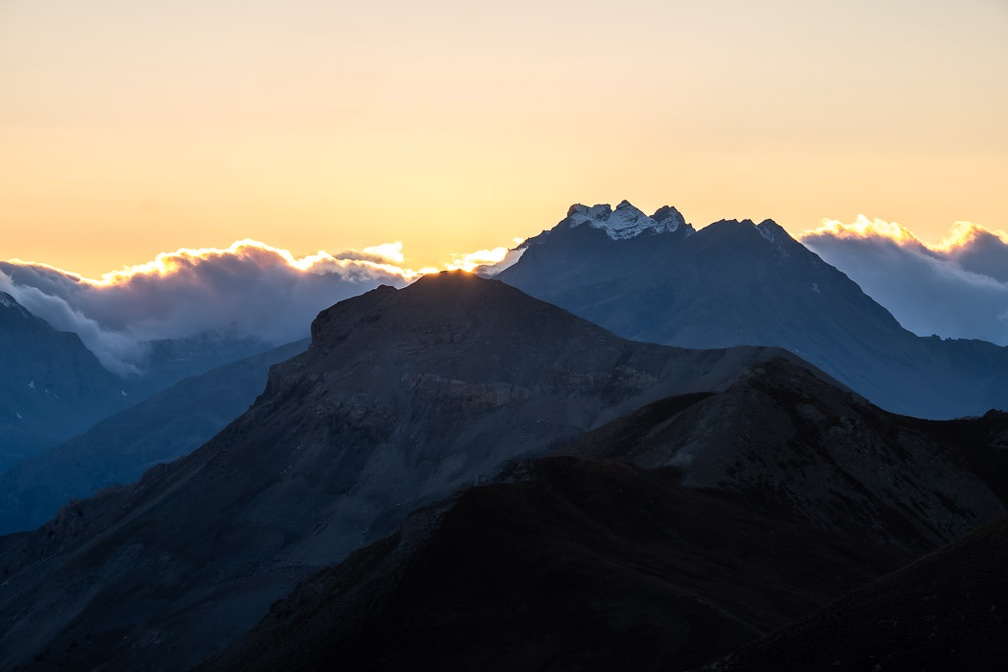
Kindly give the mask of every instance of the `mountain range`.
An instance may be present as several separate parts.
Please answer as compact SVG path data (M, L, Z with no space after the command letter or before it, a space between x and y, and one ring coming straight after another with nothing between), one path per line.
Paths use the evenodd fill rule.
M1008 492L1008 416L1005 412L1005 349L988 343L916 337L842 274L770 222L722 221L697 231L672 207L647 216L625 201L616 207L575 205L556 227L524 242L493 280L458 272L429 275L400 290L385 285L321 311L311 325L311 339L267 351L263 341L208 334L150 344L150 377L130 381L108 374L74 334L56 331L7 295L0 295L0 334L11 364L0 388L0 411L10 409L0 436L21 461L1 476L0 520L25 532L0 537L0 667L7 669L456 669L696 669L768 669L791 654L794 667L857 669L929 658L964 664L999 660L997 601L981 610L967 596L999 587L984 553L1000 557ZM961 572L963 580L940 587L941 572ZM970 647L969 655L948 654L950 642ZM937 605L916 606L921 594Z
M134 482L150 467L185 455L201 445L248 408L265 385L270 366L290 358L308 347L306 339L215 368L205 373L187 378L141 402L99 422L85 432L38 454L22 459L0 475L0 534L34 529L54 516L69 500L87 497L106 487Z
M338 304L314 320L310 350L271 371L269 384L256 404L199 450L178 461L149 470L140 482L70 506L33 534L7 537L0 551L0 563L11 576L0 602L2 664L9 666L31 660L38 651L88 640L115 666L177 668L241 632L298 579L393 531L410 510L448 495L462 485L494 476L509 459L536 454L637 406L673 394L723 388L751 363L788 354L766 348L695 352L627 341L503 284L457 274L427 277L399 292L387 286ZM73 615L70 621L52 620L52 610ZM21 596L35 594L28 606Z
M499 664L604 663L614 641L647 642L634 659L702 664L997 516L1006 507L1000 457L1008 426L1001 414L947 425L886 414L784 349L745 347L699 351L628 341L500 282L447 273L425 277L402 291L384 286L319 313L307 352L272 368L266 388L250 409L193 454L149 470L140 481L70 505L37 531L0 538L0 666L25 669L56 667L177 669L199 664L226 669L312 666L318 660L428 663L435 654L446 669L484 662L500 651ZM471 647L457 646L467 633L478 633ZM394 647L382 646L391 633L401 633ZM241 636L263 618L250 640ZM577 612L580 620L552 618Z
M76 334L58 331L29 312L8 294L0 292L0 371L4 371L0 383L0 469L5 469L22 459L86 429L99 419L126 407L130 402L126 383L102 367Z
M982 414L990 408L1008 408L1008 349L981 341L919 337L902 327L893 316L846 276L799 243L773 221L719 221L695 231L674 208L663 207L650 218L624 200L616 207L575 205L556 226L522 243L519 261L494 276L534 296L567 309L626 338L693 348L772 345L788 349L887 410L920 417L943 418Z

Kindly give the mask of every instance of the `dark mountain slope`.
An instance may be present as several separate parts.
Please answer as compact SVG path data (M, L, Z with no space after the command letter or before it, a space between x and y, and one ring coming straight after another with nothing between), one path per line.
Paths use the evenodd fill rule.
M757 361L789 355L775 348L696 352L627 341L503 284L457 273L426 277L402 291L383 287L323 311L312 326L313 342L307 353L272 369L267 388L251 409L199 450L173 463L153 468L137 483L70 506L37 532L0 538L0 570L8 576L0 594L0 668L31 664L36 654L46 654L48 663L83 661L82 642L88 642L88 656L105 661L108 668L176 669L195 662L252 626L274 600L288 593L297 580L394 531L409 511L473 482L493 477L508 459L542 453L581 432L649 402L676 394L723 389Z
M0 292L0 434L0 471L18 460L82 431L99 419L129 405L124 382L105 370L76 334L58 331L28 312L8 294Z
M684 225L667 232L645 231L633 237L619 240L570 216L554 228L526 241L521 259L496 277L542 299L550 301L625 337L685 347L726 347L738 345L773 345L789 349L887 410L918 416L940 418L981 414L990 408L1008 408L1008 349L977 341L946 341L936 338L921 338L902 328L891 314L862 292L853 281L793 239L774 222L721 221L694 232Z
M356 553L345 562L304 582L251 632L202 668L208 670L352 669L439 670L590 669L675 670L694 666L863 582L908 560L906 552L819 530L740 497L682 488L673 469L646 471L616 462L566 457L518 463L498 483L469 490L445 504L413 514L399 533Z
M178 458L200 446L249 407L266 383L269 367L303 352L308 347L308 340L286 345L185 380L158 394L97 424L85 433L40 454L20 462L0 477L0 534L33 529L53 517L68 500L90 496L102 488L136 481L150 466Z
M1004 570L1008 559L1008 519L1004 516L908 566L842 598L794 624L785 627L705 668L712 671L808 670L1001 670L1008 655L1008 575Z
M557 450L579 456L522 461L505 470L495 484L469 490L443 504L413 514L399 532L304 582L252 630L202 667L211 670L328 669L338 665L366 669L687 669L718 656L733 642L776 628L868 579L997 516L1006 506L994 494L1005 478L995 471L1008 420L996 413L982 419L933 422L892 415L782 359L765 361L723 391L670 397L639 408L577 438ZM967 465L989 475L980 479Z
M589 457L625 460L646 468L673 467L682 473L683 485L739 492L824 527L922 551L931 550L994 518L1008 506L1005 471L1005 438L1008 434L1008 414L993 413L979 420L923 421L887 413L784 359L767 361L719 394L670 399L643 408L573 441L562 451Z

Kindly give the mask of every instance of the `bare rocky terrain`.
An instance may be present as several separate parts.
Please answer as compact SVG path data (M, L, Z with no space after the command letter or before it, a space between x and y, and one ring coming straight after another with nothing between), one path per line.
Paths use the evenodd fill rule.
M394 531L412 509L449 495L460 487L492 479L509 460L547 453L562 442L646 403L675 394L723 389L755 363L788 354L769 348L691 351L628 341L502 284L457 273L426 277L404 290L383 287L322 312L314 323L309 351L272 370L267 388L251 409L192 455L148 471L140 481L70 505L36 532L0 538L0 569L6 578L0 594L0 666L31 665L39 654L48 662L101 661L109 668L177 669L194 663L248 629L301 579Z
M15 669L324 669L336 663L373 669L498 667L690 669L727 654L990 521L1005 511L1007 415L1000 413L946 422L918 420L885 412L785 350L761 347L689 350L627 340L499 282L457 273L426 277L401 291L385 286L319 313L308 351L272 368L266 388L249 410L191 455L150 469L141 480L71 504L38 530L0 538L0 667Z

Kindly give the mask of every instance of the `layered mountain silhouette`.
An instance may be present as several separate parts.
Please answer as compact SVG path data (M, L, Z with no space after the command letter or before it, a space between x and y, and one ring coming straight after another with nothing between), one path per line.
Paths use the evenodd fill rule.
M176 668L195 662L252 626L273 601L289 592L297 580L394 531L411 510L479 480L493 478L508 460L543 453L585 431L642 405L675 394L723 389L757 362L790 354L767 348L691 351L623 340L556 307L538 301L502 283L457 273L426 277L401 291L386 286L323 311L312 325L312 345L305 354L273 369L266 390L247 413L190 456L149 470L140 482L70 505L37 532L0 538L0 565L7 581L0 595L0 666L31 665L37 655L48 661L105 661L112 667Z
M127 384L104 368L76 334L58 331L30 313L8 294L0 292L0 391L0 471L17 461L84 430L98 420L131 404Z
M496 277L537 297L567 309L624 337L685 347L701 348L743 345L775 345L792 351L887 410L920 417L943 418L981 414L991 408L1008 409L1008 349L984 342L919 337L900 326L888 311L862 292L854 282L793 239L774 222L720 221L696 231L672 208L663 208L650 218L625 201L616 208L573 206L564 221L525 242L520 259Z
M414 513L395 534L302 583L252 630L204 665L207 670L360 668L381 669L691 669L836 597L1004 511L1004 472L997 473L1008 432L1008 418L995 414L981 420L923 424L881 411L785 359L764 362L722 392L671 397L648 405L582 435L555 451L569 455L516 462L495 481ZM765 669L828 669L828 665L776 667L770 654ZM968 464L988 467L990 478L977 477ZM950 433L965 429L970 439L950 440Z
M183 456L201 445L248 408L264 387L270 366L290 358L307 348L308 340L274 348L264 353L222 366L201 375L188 378L157 394L98 423L86 432L39 454L22 460L0 476L0 534L33 529L54 517L58 509L73 499L87 497L108 486L135 482L151 466Z
M174 462L150 469L139 482L72 503L37 531L0 538L0 666L10 668L180 669L236 643L207 665L283 669L332 659L394 665L413 651L414 661L450 669L491 660L481 650L500 652L499 665L603 666L621 651L631 660L707 662L1002 513L1004 482L997 465L1008 424L999 413L956 424L918 421L883 413L783 349L751 348L699 351L628 341L498 281L449 273L426 277L400 291L385 286L321 312L313 324L309 351L271 369L268 386L252 407L200 449ZM256 642L290 657L267 658ZM480 645L465 646L456 626ZM238 639L265 616L251 639ZM635 655L620 640L641 645Z
M275 604L260 624L200 669L208 670L281 669L493 670L537 669L660 670L689 669L739 645L912 558L905 552L779 517L779 512L741 498L682 487L674 470L642 470L622 463L566 457L517 463L498 483L474 488L443 504L414 513L398 533L301 584L290 597Z

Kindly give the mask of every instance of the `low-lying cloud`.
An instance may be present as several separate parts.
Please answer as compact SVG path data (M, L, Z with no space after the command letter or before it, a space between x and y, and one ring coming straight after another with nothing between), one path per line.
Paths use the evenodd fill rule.
M904 327L920 335L936 334L944 337L981 339L1008 346L1008 234L1002 231L991 231L971 223L958 222L939 245L925 245L907 229L897 224L860 216L852 225L825 219L821 228L797 236L801 242L857 282L866 293L892 312Z
M124 376L142 371L150 340L185 337L209 331L256 338L275 345L308 336L311 321L319 311L336 302L386 283L400 288L420 275L403 267L402 243L390 243L334 256L324 252L301 258L256 241L244 240L226 249L182 250L161 254L152 262L108 274L97 281L39 264L16 261L0 262L0 289L57 329L75 332L107 368Z

